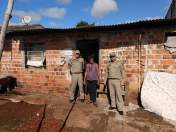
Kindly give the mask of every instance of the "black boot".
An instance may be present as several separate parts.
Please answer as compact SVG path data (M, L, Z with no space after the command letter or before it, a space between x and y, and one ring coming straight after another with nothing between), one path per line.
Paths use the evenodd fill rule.
M69 100L69 103L72 103L76 100Z
M121 115L124 115L124 112L123 111L119 111L120 116Z
M109 110L113 110L117 108L115 107L109 107Z

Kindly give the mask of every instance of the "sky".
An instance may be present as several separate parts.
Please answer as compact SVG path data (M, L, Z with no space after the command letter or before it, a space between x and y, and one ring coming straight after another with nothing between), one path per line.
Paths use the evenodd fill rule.
M81 19L90 23L94 23L97 25L108 25L125 23L149 19L154 19L163 18L167 12L168 9L171 2L171 0L14 0L14 5L12 18L10 21L10 25L22 24L22 18L25 16L31 16L32 20L30 24L41 24L45 27L52 28L65 28L74 27ZM3 17L6 6L8 0L0 0L0 24L2 24Z

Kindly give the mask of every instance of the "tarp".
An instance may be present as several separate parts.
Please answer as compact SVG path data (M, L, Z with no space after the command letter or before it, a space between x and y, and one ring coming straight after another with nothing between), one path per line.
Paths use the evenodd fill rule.
M167 38L167 42L164 44L165 46L171 53L176 52L176 36L168 36Z
M172 48L176 48L176 36L169 36L167 37L167 41L165 45L166 46Z
M141 91L141 101L144 108L149 111L157 114L167 119L175 120L176 122L176 75L174 74L167 73L161 72L149 72L147 73L146 73L143 85Z

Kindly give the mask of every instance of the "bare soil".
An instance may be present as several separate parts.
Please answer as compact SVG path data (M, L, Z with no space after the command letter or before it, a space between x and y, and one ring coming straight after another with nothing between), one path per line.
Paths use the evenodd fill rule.
M163 118L153 113L148 112L140 108L128 112L126 116L119 115L117 111L108 111L106 102L101 102L98 98L98 108L90 104L85 103L87 102L81 103L78 99L74 105L68 102L68 97L60 95L47 95L26 95L20 96L22 95L4 96L5 97L0 96L0 132L37 132L35 131L44 132L176 132L176 127L163 119ZM14 103L7 100L8 99L21 101L18 103ZM48 104L45 110L45 114L43 115L44 108L44 104Z
M34 112L38 111L41 107L42 106L33 105L23 102L17 103L13 103L9 101L5 100L0 100L0 132L8 132L13 130L11 129L19 126L30 118Z

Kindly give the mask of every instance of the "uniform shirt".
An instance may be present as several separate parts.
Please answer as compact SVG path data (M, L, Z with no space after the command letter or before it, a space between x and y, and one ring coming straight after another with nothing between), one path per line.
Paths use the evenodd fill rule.
M69 70L70 68L71 73L76 73L83 72L84 66L84 59L83 58L79 58L77 59L71 59L68 64Z
M125 77L125 71L124 70L122 61L116 61L114 62L110 62L107 67L106 79L124 79Z

